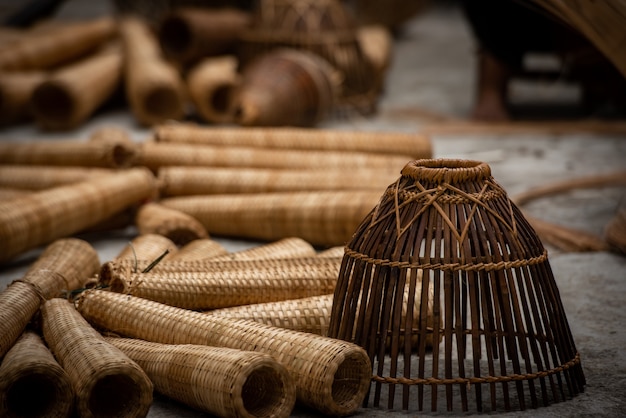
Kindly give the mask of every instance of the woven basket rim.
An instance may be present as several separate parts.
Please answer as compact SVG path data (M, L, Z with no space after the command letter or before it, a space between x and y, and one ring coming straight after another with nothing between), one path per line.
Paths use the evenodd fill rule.
M401 172L402 177L409 177L418 181L422 180L440 183L455 183L460 182L485 180L491 177L491 167L486 163L474 160L443 158L438 159L421 159L408 162Z

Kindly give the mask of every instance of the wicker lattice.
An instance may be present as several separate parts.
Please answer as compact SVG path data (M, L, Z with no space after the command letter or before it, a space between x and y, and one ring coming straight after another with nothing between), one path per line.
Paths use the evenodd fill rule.
M387 407L393 408L395 389L402 391L402 408L409 409L409 398L416 399L419 411L424 408L425 390L431 394L430 407L434 412L444 402L447 410L524 409L563 400L582 391L586 381L545 250L536 234L519 210L492 177L488 164L462 160L418 160L405 165L400 178L385 191L379 203L365 218L346 247L335 293L329 335L348 340L355 334L355 342L366 349L374 366L374 405L380 405L381 396L387 396ZM401 310L401 297L407 287L410 295L422 301L418 318ZM429 332L426 322L428 309L432 309L435 322L442 325L433 329L433 341L442 341L427 353L426 342ZM385 357L385 340L391 337L391 353ZM409 345L410 337L418 338L416 350ZM432 290L434 298L428 303L428 294ZM420 270L423 276L421 284L417 279ZM382 391L382 385L388 385L389 391Z

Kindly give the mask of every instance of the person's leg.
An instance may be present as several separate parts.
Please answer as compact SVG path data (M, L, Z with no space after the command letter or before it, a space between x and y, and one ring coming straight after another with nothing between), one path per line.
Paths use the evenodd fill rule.
M477 63L477 80L474 107L471 113L471 118L476 120L491 121L504 121L509 119L509 114L507 108L507 93L508 83L511 77L511 71L508 65L484 49L478 52Z

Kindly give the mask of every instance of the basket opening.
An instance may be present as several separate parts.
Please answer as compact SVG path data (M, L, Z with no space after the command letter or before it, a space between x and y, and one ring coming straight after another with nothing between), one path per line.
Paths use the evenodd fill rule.
M6 394L6 405L9 416L32 417L53 416L59 413L60 393L58 392L56 382L48 376L37 373L33 373L20 378L10 386Z
M52 83L44 83L34 91L32 100L33 112L44 121L53 123L62 121L67 122L72 116L75 111L75 102L68 92L60 85Z
M159 31L159 41L165 53L170 56L179 58L189 51L192 41L192 35L190 30L184 19L178 16L171 16L163 22Z
M248 376L242 388L242 399L245 410L252 416L271 416L278 415L276 410L282 407L286 399L285 393L287 389L281 375L274 369L268 366L264 366L256 369Z
M492 176L489 165L483 162L471 160L453 159L420 159L408 163L402 170L401 174L419 181L442 182L453 183L457 182L476 181L487 179Z
M339 365L333 379L332 388L332 398L335 403L337 408L341 410L345 409L346 411L354 409L355 404L361 403L369 387L371 376L371 370L370 366L364 367L364 362L362 357L356 353L354 353L347 356Z
M98 380L92 390L88 400L89 409L94 417L110 417L135 416L144 409L140 403L141 397L141 388L130 376L123 374L110 374Z
M177 117L180 109L180 103L179 98L175 91L167 87L163 86L152 90L145 96L143 104L144 104L144 109L151 117L159 119L168 119Z

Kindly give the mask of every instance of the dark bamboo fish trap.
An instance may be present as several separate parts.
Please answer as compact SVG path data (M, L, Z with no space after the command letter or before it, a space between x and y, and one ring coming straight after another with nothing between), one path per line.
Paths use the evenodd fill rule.
M487 164L472 160L415 160L404 167L401 177L385 191L379 203L365 218L346 247L335 293L329 333L330 337L353 340L367 350L374 367L373 403L376 407L386 395L388 408L394 408L396 390L402 392L402 409L409 409L409 397L417 400L417 409L425 409L425 391L430 391L430 409L436 411L443 402L447 410L492 409L525 409L564 400L584 390L585 378L545 249L531 226L492 177ZM401 296L407 287L411 297L421 299L419 320L413 320L414 315L401 313ZM426 341L429 331L425 325L427 310L432 308L436 326L433 330L433 341L442 340L427 353ZM417 350L408 345L413 334L418 337ZM386 338L391 338L391 352L384 356ZM434 298L428 302L428 294L432 289ZM421 286L416 280L421 270ZM382 385L389 386L384 395Z

